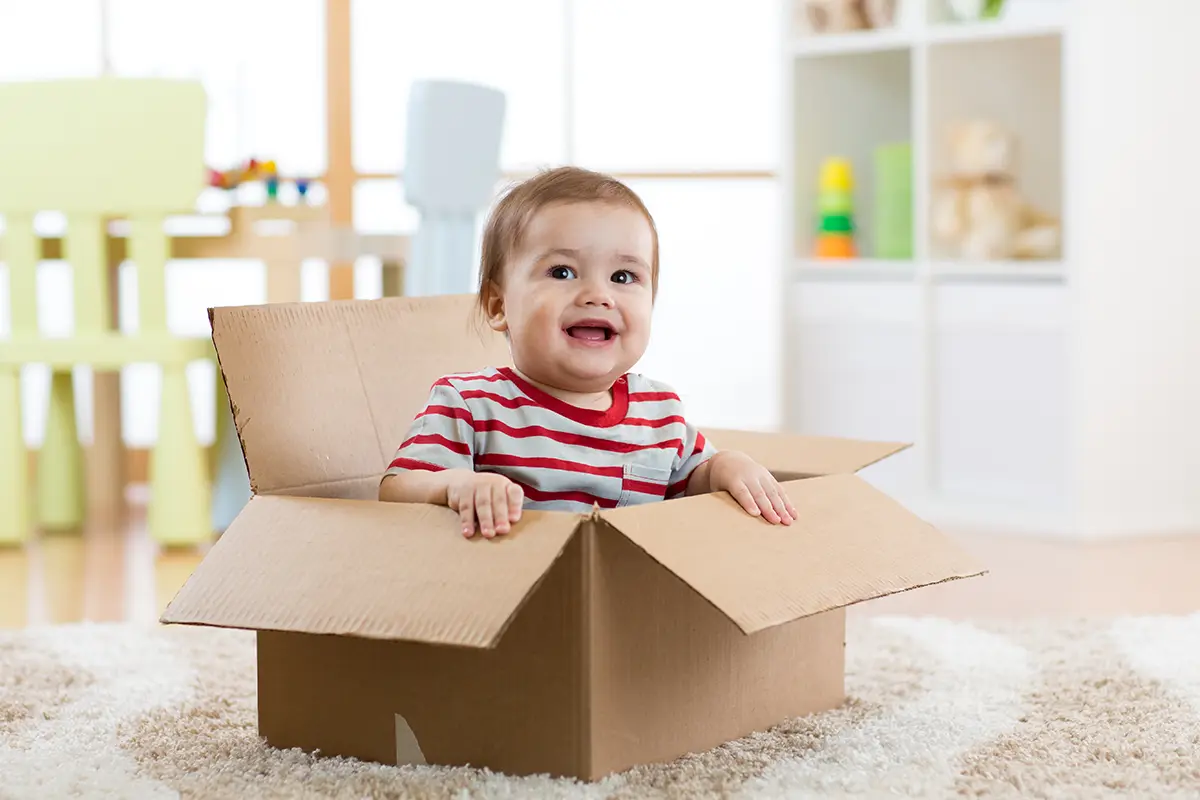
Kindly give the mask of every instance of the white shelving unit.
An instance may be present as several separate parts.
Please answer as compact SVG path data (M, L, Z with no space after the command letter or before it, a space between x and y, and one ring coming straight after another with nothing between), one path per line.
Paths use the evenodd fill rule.
M786 428L808 433L910 441L915 446L863 475L939 524L1082 538L1200 530L1200 251L1192 237L1198 205L1192 188L1200 179L1200 116L1179 103L1200 76L1200 47L1183 31L1200 29L1200 4L1187 0L1146 0L1133 11L1126 0L1012 0L999 20L964 23L950 20L943 0L902 0L893 29L815 36L799 27L801 0L785 2L784 83L784 412ZM1062 220L1063 252L1053 261L969 262L940 251L928 233L933 180L946 172L944 137L949 123L977 118L993 119L1015 132L1019 143L1018 187L1029 201ZM902 141L912 147L912 255L901 260L875 258L874 165L875 148ZM814 259L819 165L830 156L846 157L854 166L856 239L861 258L838 261Z

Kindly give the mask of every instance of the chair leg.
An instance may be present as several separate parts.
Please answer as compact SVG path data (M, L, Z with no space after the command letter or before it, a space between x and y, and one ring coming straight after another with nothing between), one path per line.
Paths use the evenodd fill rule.
M38 523L43 530L52 531L79 530L83 525L85 513L85 475L82 448L78 439L77 432L72 371L68 370L52 372L45 435L38 462L37 493Z
M206 453L196 438L185 364L169 364L162 367L162 395L157 439L152 452L149 478L151 495L148 510L148 527L151 537L161 544L171 546L197 545L212 540L210 496L211 492Z
M28 468L28 455L24 440L22 420L20 367L0 367L0 545L22 543L29 537L31 530L31 501Z

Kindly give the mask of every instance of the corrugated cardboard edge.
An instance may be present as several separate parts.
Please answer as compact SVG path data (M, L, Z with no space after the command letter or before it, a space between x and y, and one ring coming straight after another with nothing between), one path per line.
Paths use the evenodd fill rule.
M843 437L807 435L786 431L741 430L725 428L703 428L702 433L718 449L740 450L765 466L780 479L785 480L845 473L855 473L911 448L913 443L852 439ZM824 468L814 469L814 464L801 454L807 447L822 450L827 454L833 451L841 451L842 457L829 460Z
M912 584L903 588L869 595L847 603L839 604L831 604L825 608L797 615L793 617L762 625L746 625L740 622L670 568L635 542L630 541L648 557L687 586L691 590L727 619L745 635L750 636L800 620L817 616L839 609L846 609L886 597L904 594L912 591L966 579L990 575L990 570L982 566L972 571L967 571L932 581ZM603 521L606 527L618 534L624 535L619 528L608 521Z
M550 572L559 562L573 539L581 534L581 528L589 516L559 512L539 512L539 517L562 518L564 525L569 522L571 527L540 571L509 609L506 615L487 637L462 638L442 635L436 638L408 636L359 630L323 627L310 624L280 624L253 620L254 612L219 610L208 596L230 572L229 565L235 554L243 556L260 544L262 523L257 517L271 516L270 505L291 500L319 503L338 503L367 504L373 501L344 501L335 499L273 495L256 495L183 584L159 617L160 624L340 636L391 641L415 641L435 646L466 647L476 649L494 649ZM433 529L428 535L451 537L457 543L461 535L456 525L443 531ZM255 595L255 590L244 590L234 604L245 604L247 595ZM468 546L489 547L491 542L479 541ZM445 567L451 570L457 568L448 562Z
M208 307L207 314L210 330L209 338L212 343L216 358L218 376L224 387L223 393L226 399L242 456L242 461L248 476L252 495L258 495L258 489L254 475L250 469L246 453L245 443L242 433L242 427L243 423L240 419L237 407L229 391L224 366L221 360L221 354L216 342L216 334L214 325L215 307Z
M864 462L854 471L857 472L879 463L900 453L908 450L913 447L913 443L909 442L880 443L879 444L887 444L891 447L890 451L883 453L876 458Z
M663 568L680 580L724 616L747 636L840 608L848 608L866 602L923 588L986 575L989 571L978 559L950 540L926 522L921 520L942 538L941 549L954 551L955 561L966 566L956 568L938 579L913 582L902 587L884 591L866 593L852 600L829 604L800 613L792 614L765 624L745 624L694 585L693 580L668 564L623 530L620 524L609 518L610 511L597 514L601 522L609 529L623 536ZM805 484L818 478L809 478L786 482L783 486ZM675 503L697 500L700 496L669 501ZM892 498L888 498L896 507L904 508ZM841 476L845 478L863 482L861 478ZM767 524L760 520L754 520L753 525ZM903 509L914 518L921 519L910 511ZM838 476L822 476L826 478L833 478Z

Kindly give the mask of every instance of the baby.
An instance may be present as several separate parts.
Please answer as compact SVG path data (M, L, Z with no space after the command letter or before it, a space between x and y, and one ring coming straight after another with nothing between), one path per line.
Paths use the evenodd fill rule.
M506 335L514 366L448 375L434 383L428 400L382 478L378 495L383 501L441 504L458 511L464 536L505 534L521 516L522 508L590 512L594 505L612 508L725 490L750 514L787 526L797 512L770 472L743 453L716 450L684 416L680 398L666 385L630 371L647 349L658 280L658 243L655 223L638 196L620 181L591 171L568 167L543 172L511 189L496 205L484 230L478 306L491 328Z

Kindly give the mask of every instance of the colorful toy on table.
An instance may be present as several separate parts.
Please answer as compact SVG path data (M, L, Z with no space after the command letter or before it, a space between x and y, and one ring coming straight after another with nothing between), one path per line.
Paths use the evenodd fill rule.
M829 158L823 162L820 173L818 199L819 224L816 236L815 256L820 259L846 259L856 257L857 253L854 238L853 205L853 170L849 160L842 158Z
M243 165L227 170L209 169L209 185L216 188L227 190L235 189L243 183L254 181L262 181L266 187L268 201L277 201L279 184L281 179L275 162L271 160L260 162L252 157ZM298 193L302 200L306 198L310 180L303 178L294 178L294 182Z
M263 166L262 171L262 177L265 182L269 201L274 201L278 199L278 186L279 178L275 163L272 161L267 161Z

